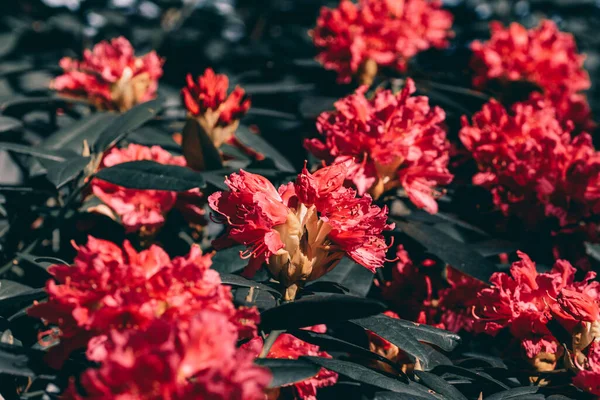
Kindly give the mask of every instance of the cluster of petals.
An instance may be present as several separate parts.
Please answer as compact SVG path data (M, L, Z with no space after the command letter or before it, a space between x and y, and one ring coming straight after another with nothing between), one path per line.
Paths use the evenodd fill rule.
M93 194L109 207L119 218L127 232L135 232L141 230L150 233L163 225L165 221L165 215L174 207L178 208L187 219L196 223L202 223L204 211L200 205L202 195L198 189L179 194L177 192L157 190L141 190L125 188L99 179L95 179L90 183ZM147 160L167 165L187 166L183 156L173 156L169 152L158 146L149 147L130 143L126 148L113 148L105 154L98 168L105 168L127 162Z
M324 138L306 140L305 147L315 156L328 162L352 161L348 178L361 194L369 192L376 198L384 192L393 188L402 187L415 205L432 213L437 212L438 207L435 199L438 194L436 186L449 184L453 177L448 170L449 144L443 124L446 115L440 107L430 107L428 98L424 96L410 96L416 91L414 82L408 78L402 91L396 94L388 90L377 91L372 99L365 98L366 86L361 87L354 94L335 102L336 111L322 113L318 118L317 127Z
M201 76L194 80L191 74L187 74L186 85L182 90L182 95L185 106L191 116L196 119L218 149L222 143L228 143L234 140L233 135L241 119L248 111L251 105L250 99L245 95L245 91L237 85L229 95L228 93L229 83L228 76L221 74L217 74L209 67Z
M160 400L164 399L179 400L187 399L258 400L264 399L264 390L272 378L269 372L253 363L254 357L250 352L235 347L239 336L224 314L209 310L202 310L187 322L171 323L157 318L144 330L111 331L106 336L95 338L88 349L88 359L100 363L99 368L91 368L83 372L80 378L81 391L72 383L63 398L75 400L98 399Z
M507 27L498 22L491 22L491 39L486 42L474 41L471 46L474 55L470 63L475 75L473 81L475 87L484 88L491 80L508 81L526 81L535 84L543 91L544 96L556 109L560 120L571 120L579 127L587 129L593 126L590 119L590 110L585 95L579 93L590 88L590 78L583 67L585 56L578 53L575 41L571 34L559 31L555 23L550 20L543 20L538 27L528 30L516 22Z
M495 205L506 215L514 215L523 220L530 227L549 219L556 229L579 224L600 211L600 154L594 149L591 137L584 132L571 139L570 129L565 129L556 117L554 109L545 101L535 101L514 104L510 112L493 99L472 117L472 124L463 116L463 126L459 134L460 140L473 157L480 171L473 177L473 183L485 187L491 191Z
M280 359L297 359L303 356L309 356L325 358L333 358L327 352L320 350L319 346L305 342L290 334L284 333L278 336L266 356L267 358ZM333 385L337 382L338 374L322 367L319 372L314 376L308 379L292 384L295 397L304 400L317 400L317 389ZM256 337L242 347L254 353L258 356L262 348L263 343L261 337ZM317 325L303 329L319 333L325 333L327 329L325 325Z
M155 245L139 253L126 241L121 248L114 243L89 237L87 244L77 248L78 252L73 265L54 265L49 270L54 279L48 281L46 288L49 298L47 302L37 304L28 310L29 315L43 319L47 322L59 326L61 339L59 346L53 346L51 359L57 363L66 358L72 350L85 347L90 339L114 329L122 331L130 329L143 330L157 318L167 321L186 321L201 310L214 310L226 316L242 338L255 336L259 313L253 308L235 308L229 287L222 285L219 274L211 268L211 254L203 255L199 247L194 245L187 257L177 257L171 260L163 249Z
M406 70L408 60L418 53L431 48L446 48L449 44L448 40L452 35L451 29L453 20L452 14L441 9L441 1L417 0L359 0L357 4L349 0L341 0L337 8L322 8L315 28L312 33L313 40L318 52L317 60L327 68L337 72L339 82L347 83L370 63L402 71Z
M396 254L397 261L392 270L391 280L383 282L376 282L380 289L382 298L388 302L393 310L387 315L429 325L455 332L466 331L470 333L473 329L473 318L471 312L478 299L473 294L485 287L484 283L470 277L451 267L445 269L445 280L441 278L435 261L427 258L419 263L413 261L403 245L399 245Z
M572 381L574 385L596 396L600 396L600 342L596 341L593 341L587 350L587 356L583 365L579 366L579 370Z
M235 242L247 245L247 250L241 255L250 259L245 271L246 275L252 275L265 263L274 277L286 288L286 298L293 298L297 290L304 282L316 279L328 272L346 255L373 272L384 264L387 247L382 231L393 229L393 224L386 224L388 210L374 205L370 196L359 197L354 190L343 186L348 172L347 164L335 164L311 174L305 167L295 181L280 186L278 191L266 178L242 170L228 177L225 182L230 190L212 194L209 198L209 205L228 227L227 234L216 241L215 246L222 247Z
M83 60L79 61L68 57L61 59L60 66L65 72L53 81L52 88L64 94L85 98L100 109L124 111L136 105L150 100L155 97L158 86L158 79L163 75L162 66L163 62L154 51L140 57L136 57L131 43L125 37L118 37L109 42L103 41L95 45L92 50L85 50Z
M531 359L540 353L558 353L558 343L547 327L549 321L554 318L565 327L572 328L571 322L581 317L580 313L586 308L581 308L583 302L574 299L589 298L592 304L598 301L600 283L591 281L595 278L595 273L589 272L582 282L574 282L575 268L565 260L558 260L549 272L538 273L535 264L526 254L519 252L520 261L513 263L509 273L494 273L490 279L491 287L482 289L478 294L473 314L475 318L475 331L495 335L502 329L508 328L513 337L519 340L526 355Z

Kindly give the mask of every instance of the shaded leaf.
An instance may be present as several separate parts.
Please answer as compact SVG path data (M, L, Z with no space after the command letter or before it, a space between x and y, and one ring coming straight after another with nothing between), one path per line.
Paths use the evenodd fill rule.
M144 160L142 161L135 161L118 164L111 167L101 169L96 173L96 177L111 183L128 188L144 190L161 190L181 192L196 188L202 188L206 185L202 174L185 167L161 164L153 161Z
M30 287L13 281L5 280L0 280L0 315L5 317L10 316L24 307L26 307L36 300L40 300L46 297L46 291L42 288L38 289L34 289Z
M4 133L8 132L21 130L23 126L22 122L19 120L11 117L5 116L0 115L0 133ZM3 139L7 136L3 135Z
M443 233L435 228L425 224L414 222L409 223L400 221L397 225L403 232L422 245L432 254L439 258L446 263L456 269L483 282L487 282L492 274L497 271L496 266L481 255L471 249L465 244L458 241Z
M388 359L380 355L360 346L332 336L307 330L300 329L287 332L306 342L317 345L324 351L346 352L357 356L375 360L382 362L391 366L397 368L396 364Z
M378 325L382 331L393 331L404 330L410 332L415 339L432 344L446 351L452 351L459 344L461 339L459 335L455 333L430 326L400 319L389 317L385 315L377 315L360 320L360 323L367 324ZM352 322L358 323L357 320Z
M534 396L525 396L535 394L541 389L537 386L529 386L527 387L520 387L511 389L493 394L484 398L484 400L496 400L519 399L524 399L526 398L531 400L538 399L542 400L546 397L542 394Z
M292 359L276 359L260 358L255 360L255 364L268 368L271 372L273 376L268 388L272 388L278 387L303 381L316 375L320 370L319 366L309 361L300 359L296 360Z
M0 149L4 149L10 151L16 152L17 153L29 155L43 159L59 162L64 162L68 157L72 155L71 153L67 153L60 151L44 149L37 146L29 146L13 143L4 142L0 142Z
M43 360L45 353L41 351L37 351L18 346L2 343L0 343L0 373L14 376L29 377L40 377L53 378L53 371L48 368Z
M106 127L99 136L93 146L96 153L100 153L116 144L132 131L140 127L155 117L162 107L160 99L156 99L145 103L139 104L122 114Z
M36 110L48 110L50 111L69 106L69 102L65 99L57 97L24 97L22 98L12 99L0 104L0 111L5 115L17 118L19 119L29 112Z
M251 132L247 127L240 125L236 131L235 136L238 141L243 145L248 147L255 151L272 160L279 169L283 171L292 173L295 172L295 168L291 164L282 154L273 147L260 136Z
M276 289L264 284L250 280L238 275L228 274L222 274L221 277L222 283L227 285L234 286L246 287L250 288L254 288L267 291L275 294L280 297L281 293Z
M276 329L289 329L300 328L325 323L339 321L343 321L354 318L359 318L380 313L386 310L386 305L375 300L346 295L336 294L320 294L303 297L293 302L285 303L279 306L266 311L261 314L261 328L266 331L270 331Z
M90 163L91 157L77 156L64 161L66 162L56 163L50 167L46 166L47 171L46 178L58 189L75 179L82 173L86 166Z
M420 360L422 366L425 370L429 370L439 365L451 365L451 361L445 356L431 347L421 343L406 329L402 329L399 325L393 323L394 319L383 315L380 315L372 317L352 320L351 322L375 333L393 344L414 358Z
M83 147L83 141L86 140L90 144L95 143L99 136L106 128L110 124L118 117L118 114L109 112L96 112L79 120L68 126L57 131L48 137L41 143L41 147L48 149L68 149L80 154Z
M441 365L434 368L431 372L437 375L441 375L445 373L450 373L458 376L465 377L475 380L482 384L484 384L494 390L508 390L509 386L495 379L486 373L452 365Z
M320 366L359 382L395 392L408 394L412 395L414 399L437 399L441 398L430 393L424 388L419 385L411 385L404 383L397 379L392 378L377 372L361 365L351 362L334 359L330 359L315 357L303 357L300 359L306 359Z
M452 400L468 400L460 391L440 377L436 375L423 371L419 371L415 370L414 372L415 374L423 384L438 393L443 395L445 399Z
M320 282L333 282L338 284L342 287L347 289L352 294L364 297L368 294L373 282L374 274L364 267L358 264L348 257L344 257L335 268L323 276L307 285L307 289Z
M240 271L246 267L249 260L240 258L240 253L246 249L246 245L237 245L217 251L212 258L212 269L213 269L220 273L234 273Z
M183 154L189 167L195 170L201 171L218 170L223 167L220 153L215 147L211 139L195 118L188 118L184 127L182 137L183 135L182 144Z

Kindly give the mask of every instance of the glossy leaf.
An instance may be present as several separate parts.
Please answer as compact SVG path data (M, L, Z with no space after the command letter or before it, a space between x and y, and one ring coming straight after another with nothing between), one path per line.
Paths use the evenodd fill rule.
M397 225L403 232L425 247L427 251L439 258L446 263L456 269L483 282L487 282L492 274L497 271L496 266L491 262L465 244L458 241L443 233L435 228L425 224L413 222L409 223L403 222L398 222Z
M293 302L285 303L277 307L266 311L261 314L261 328L266 331L270 331L276 329L288 329L301 328L329 322L342 321L354 318L359 318L380 313L386 309L385 305L375 300L346 295L336 294L321 294L303 297Z
M156 99L145 103L139 104L122 114L106 127L102 132L94 144L94 149L96 153L102 152L109 148L127 136L127 134L140 127L155 117L162 107L160 99Z
M450 360L445 356L431 347L421 343L406 329L401 329L398 325L394 323L392 318L380 314L379 316L352 320L351 322L375 333L395 345L400 349L421 362L423 369L429 370L438 365L451 365Z
M292 173L296 170L289 161L278 151L267 142L259 135L253 133L246 127L240 124L235 134L236 139L242 144L272 160L279 169L283 171Z
M163 190L181 192L196 188L202 188L206 185L203 175L188 168L174 165L167 165L158 163L153 161L144 160L142 161L135 161L118 164L111 167L101 169L96 173L96 177L111 183L128 188L146 190Z
M260 358L255 360L255 363L261 366L268 368L271 372L273 377L269 385L269 388L279 387L303 381L316 375L320 370L319 366L309 361L300 359L299 360L289 359L276 359Z

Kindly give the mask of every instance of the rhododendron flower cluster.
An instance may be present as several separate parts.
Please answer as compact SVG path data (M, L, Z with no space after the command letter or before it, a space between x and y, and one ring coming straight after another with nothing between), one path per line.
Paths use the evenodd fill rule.
M441 9L441 1L417 0L359 0L357 4L348 0L342 0L337 8L333 9L323 7L317 20L317 25L312 33L314 43L319 53L317 60L327 68L337 72L339 82L347 83L356 75L363 84L370 84L377 72L378 66L388 67L405 72L408 60L418 53L431 48L446 48L449 44L448 40L452 35L451 29L453 20L452 14Z
M250 99L245 96L245 91L237 85L231 93L227 94L229 83L228 76L221 74L217 74L209 67L199 78L195 82L191 74L187 74L186 85L182 90L182 96L186 107L190 115L197 120L217 148L224 143L230 143L235 140L233 136L239 124L239 120L246 114L250 107L251 103ZM186 147L188 141L193 139L184 137L183 147Z
M585 56L578 53L575 41L571 34L560 32L552 20L543 20L538 27L529 30L517 23L512 23L508 28L497 22L490 23L491 37L488 42L474 41L471 46L473 53L471 64L475 74L473 82L476 87L484 88L490 80L511 81L526 81L536 84L555 108L560 119L565 121L570 120L583 129L589 129L592 125L590 117L590 109L585 96L579 92L590 89L590 79L583 67ZM541 97L535 93L534 98Z
M179 209L187 219L195 223L203 223L204 210L200 207L202 195L198 189L194 189L187 192L179 194L175 192L158 190L144 190L130 189L98 179L93 179L91 183L92 193L112 209L120 219L127 232L143 231L141 233L149 236L164 224L166 214L175 207ZM151 160L161 164L171 165L186 166L186 162L183 156L173 156L167 151L158 146L148 147L131 143L125 148L113 148L103 156L99 168L105 168L131 161Z
M159 400L166 399L179 400L188 399L259 400L264 399L264 390L272 378L269 372L253 363L253 354L236 348L237 332L222 313L203 309L187 323L172 324L160 319L155 319L145 331L131 330L123 332L113 330L106 337L97 338L88 351L88 358L101 364L99 368L91 368L83 372L80 381L85 395L80 395L73 383L64 397L68 399L102 399Z
M568 261L558 260L550 272L538 273L535 264L526 254L519 252L520 260L512 264L510 273L494 273L490 279L491 287L480 290L473 314L476 318L475 327L476 331L496 335L500 330L508 328L513 337L518 340L526 355L538 369L553 369L559 352L559 343L546 326L553 317L571 332L575 324L585 320L581 313L584 309L592 307L600 299L599 295L600 283L592 280L597 275L590 271L582 282L574 282L575 270ZM540 357L552 360L550 367L539 365ZM581 309L583 302L575 299L589 299L589 305ZM593 318L597 318L597 305L595 307Z
M290 334L284 333L279 335L271 347L266 357L277 359L297 359L303 356L310 356L326 358L333 358L327 352L320 350L319 346L307 343ZM337 382L338 374L322 367L317 374L309 379L292 384L295 396L296 397L303 400L317 400L317 389L333 385ZM242 347L254 352L257 356L261 353L263 343L262 338L256 337ZM326 325L318 325L304 329L319 333L326 333L327 329Z
M209 198L209 204L228 226L228 233L214 244L221 247L231 243L240 243L249 247L243 256L251 259L245 271L246 275L252 275L265 263L272 274L285 287L285 299L294 299L299 285L318 278L334 268L345 254L371 271L383 266L387 247L381 231L392 229L394 225L386 224L388 209L372 205L371 196L358 197L353 189L342 187L348 172L347 164L335 164L311 174L305 167L295 181L281 186L278 190L264 177L241 170L224 181L231 190L212 194Z
M53 81L52 88L64 94L85 98L100 109L124 111L129 109L136 105L153 99L156 95L158 80L162 75L162 66L163 62L154 51L140 57L136 57L131 43L125 37L118 37L109 42L105 41L96 44L92 50L85 50L81 61L74 60L68 57L61 59L60 66L65 72Z
M449 184L453 177L447 169L449 145L443 125L446 113L438 107L431 107L426 96L411 96L416 90L413 80L408 79L401 93L395 94L388 90L377 91L372 99L368 99L364 96L367 89L364 85L354 94L335 102L336 111L322 113L317 120L317 128L324 137L324 141L314 139L305 141L305 147L316 156L328 162L341 162L352 160L348 177L361 194L369 192L376 198L386 191L401 186L415 204L431 213L437 212L438 207L435 198L438 194L435 190L436 186Z
M514 215L521 219L530 227L548 219L552 220L557 229L571 225L579 225L600 210L600 199L598 188L600 181L600 154L594 149L591 137L583 133L571 139L570 131L564 128L557 119L553 108L542 101L515 104L510 112L497 102L492 100L473 116L471 125L463 116L463 126L459 134L461 141L477 163L479 171L473 178L473 183L485 187L491 191L495 205L506 215Z
M187 257L176 257L172 261L163 249L154 245L138 254L126 240L121 248L110 242L89 237L87 245L77 247L78 252L73 265L54 265L49 270L55 279L48 281L46 288L49 298L47 302L37 304L28 311L29 315L40 318L59 327L61 340L59 346L52 347L50 360L59 364L72 350L84 347L92 337L104 334L112 329L123 330L145 330L157 317L167 321L186 321L201 310L215 310L226 316L239 332L241 337L252 337L256 332L256 324L259 318L256 310L252 308L235 309L229 287L221 285L220 275L211 268L211 255L203 255L199 247L194 245Z

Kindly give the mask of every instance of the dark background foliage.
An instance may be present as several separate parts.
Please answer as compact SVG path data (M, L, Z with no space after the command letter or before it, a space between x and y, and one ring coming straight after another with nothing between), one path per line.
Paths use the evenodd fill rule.
M147 145L157 144L176 153L181 151L170 135L183 129L184 112L178 95L187 73L197 75L209 66L243 86L254 102L237 135L268 157L264 162L250 164L275 181L284 180L300 168L307 156L301 140L315 133L314 118L355 87L335 84L335 75L314 62L314 48L308 34L322 5L338 3L319 0L19 0L0 3L0 143L0 196L0 386L1 395L12 399L35 378L24 399L43 395L48 381L62 383L68 374L81 370L80 360L74 358L60 375L45 369L37 342L39 323L26 317L24 307L43 297L48 265L74 258L70 240L84 241L87 233L119 242L126 236L118 224L106 218L80 215L77 197L85 189L76 181L91 158L80 155L82 136L98 153L128 135L126 140ZM292 331L308 325L327 322L331 333L296 332L301 339L317 344L334 355L350 353L352 358L308 359L293 363L265 360L280 384L313 374L317 364L341 373L340 384L322 391L323 398L428 399L476 399L482 391L486 399L533 398L561 399L553 388L527 387L528 378L519 365L508 365L496 354L490 354L491 341L460 342L455 334L376 317L386 306L366 296L372 292L371 277L347 259L322 279L307 286L297 302L278 306L279 294L269 286L234 275L245 265L237 247L216 253L213 266L222 274L223 282L236 288L236 302L256 304L262 311L262 331L285 329ZM470 114L481 106L483 99L464 89L470 87L468 43L475 38L487 39L489 20L516 21L530 27L543 18L555 19L561 30L575 33L580 50L588 55L586 65L594 85L588 95L596 116L600 115L600 36L596 33L600 18L600 2L584 0L522 1L445 0L455 17L456 38L448 50L422 53L411 63L411 72L421 90L447 111L451 137L455 138L460 114ZM82 50L98 41L120 35L128 37L140 54L153 49L166 59L165 74L160 83L160 118L155 120L147 105L119 117L103 114L91 117L83 105L68 106L47 89L50 80L59 72L58 61L63 56L80 57ZM423 252L484 281L498 268L492 256L526 247L542 264L551 262L546 249L536 249L544 240L511 236L510 240L489 236L486 209L473 216L473 204L486 202L482 193L455 186L441 205L442 212L434 217L416 209L407 216L400 204L391 203L393 217L399 221L395 236L410 249ZM117 182L141 182L184 190L189 187L220 188L225 173L222 169L198 174L135 164L108 172L105 178ZM375 331L423 363L425 371L415 377L398 379L367 369L365 360L380 360L368 350L364 328ZM210 224L203 237L193 237L177 215L170 217L158 240L172 255L186 253L192 241L199 241L206 249L219 228ZM584 396L563 384L569 379L555 384L574 399ZM152 179L158 172L172 175L172 180ZM264 140L247 133L256 127Z

